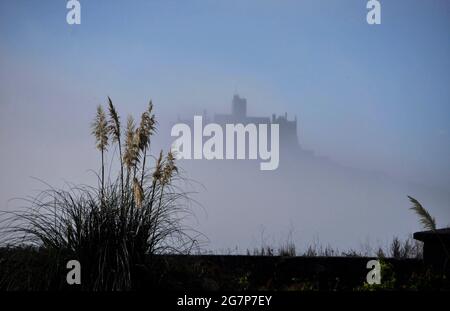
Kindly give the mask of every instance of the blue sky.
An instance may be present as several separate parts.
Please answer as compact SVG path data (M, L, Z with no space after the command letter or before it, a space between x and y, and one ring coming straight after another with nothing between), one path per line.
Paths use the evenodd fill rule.
M82 23L78 26L66 25L66 1L1 0L0 7L0 144L10 150L10 157L19 152L11 138L13 134L24 143L37 137L49 137L47 147L51 149L55 135L63 136L75 143L87 138L88 130L84 130L97 104L103 102L108 95L132 112L140 112L149 98L153 98L160 115L169 118L206 108L212 112L220 112L229 108L229 102L235 89L248 99L250 112L259 115L282 114L297 115L300 123L300 140L304 146L345 165L379 171L413 181L450 189L450 2L443 0L412 0L382 1L382 25L370 26L366 23L366 0L332 1L150 1L82 0Z

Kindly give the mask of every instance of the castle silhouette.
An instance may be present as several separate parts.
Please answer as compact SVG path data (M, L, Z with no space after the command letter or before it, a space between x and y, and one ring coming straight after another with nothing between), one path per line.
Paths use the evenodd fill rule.
M288 120L287 111L284 116L277 116L273 113L271 118L267 117L256 117L247 115L247 99L235 94L232 100L232 105L231 114L214 114L214 122L221 125L229 123L235 124L240 123L244 125L252 123L255 124L279 124L280 134L280 147L300 147L297 134L297 116L293 121Z
M278 115L274 114L270 117L260 117L247 115L247 99L238 94L234 94L232 101L230 114L215 113L212 118L208 117L206 110L204 110L202 116L204 124L211 123L215 123L221 125L224 129L226 124L243 124L244 126L248 124L267 124L269 129L271 124L279 124L279 137L280 149L290 150L288 152L284 152L296 156L311 156L315 155L312 151L303 149L300 144L297 133L297 118L295 115L294 120L289 120L288 117L287 112L283 115ZM177 123L181 122L193 126L193 120L184 120L179 117Z

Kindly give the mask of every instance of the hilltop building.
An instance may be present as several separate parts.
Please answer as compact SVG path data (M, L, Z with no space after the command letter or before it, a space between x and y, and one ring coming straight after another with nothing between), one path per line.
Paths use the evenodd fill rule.
M257 124L279 124L280 132L280 147L291 147L296 148L300 147L299 144L297 132L297 119L295 116L294 120L288 120L287 112L286 114L279 116L273 114L272 117L256 117L247 115L247 100L237 94L235 94L232 101L231 114L214 114L214 122L218 124L224 125L228 123L241 123L245 125L250 123Z
M244 126L251 123L256 125L263 124L267 124L269 129L271 124L279 124L279 143L280 149L290 150L284 154L289 154L293 156L314 156L313 152L302 148L299 143L297 132L297 117L290 121L286 112L284 115L278 115L274 114L270 117L265 117L249 116L247 112L247 99L236 94L232 98L231 110L230 114L215 113L211 119L208 115L205 109L202 114L203 124L214 123L221 125L224 129L226 124L243 124ZM193 129L193 120L185 120L178 118L178 123L184 123L190 125ZM270 142L270 133L268 133L269 137Z

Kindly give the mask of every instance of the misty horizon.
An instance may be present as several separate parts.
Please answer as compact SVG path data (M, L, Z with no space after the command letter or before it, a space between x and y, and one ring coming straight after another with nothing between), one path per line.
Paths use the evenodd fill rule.
M159 131L152 137L152 154L156 156L161 148L168 152L174 138L170 136L170 128L179 118L193 120L193 115L229 114L234 93L247 99L247 116L266 118L287 114L289 120L296 118L298 143L305 154L280 149L280 167L272 172L259 172L258 161L215 161L185 160L179 162L188 177L198 182L193 197L201 206L192 225L210 238L205 250L245 249L261 246L261 230L276 248L293 231L292 238L301 247L315 240L343 250L359 247L369 239L373 245L386 244L395 236L404 237L422 229L410 207L407 194L416 198L435 216L439 227L448 226L450 221L450 53L450 4L442 0L427 6L423 1L400 1L383 3L383 23L374 27L367 25L365 2L355 0L342 3L307 0L302 2L289 1L282 7L271 1L221 1L214 3L194 1L190 5L138 0L129 5L119 1L84 1L82 24L70 27L65 21L65 2L41 1L36 5L29 1L0 2L0 210L10 210L18 204L10 199L35 194L43 185L29 177L36 177L58 188L66 182L95 185L97 180L90 170L98 168L99 160L90 128L97 104L105 105L110 95L125 121L127 112L138 118L150 99L154 102Z

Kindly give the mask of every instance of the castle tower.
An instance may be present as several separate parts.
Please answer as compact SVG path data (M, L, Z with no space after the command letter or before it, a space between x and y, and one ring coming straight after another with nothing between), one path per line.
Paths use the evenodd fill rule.
M232 106L232 115L237 118L244 118L246 117L247 109L247 102L245 98L241 98L239 95L235 94L233 97Z

